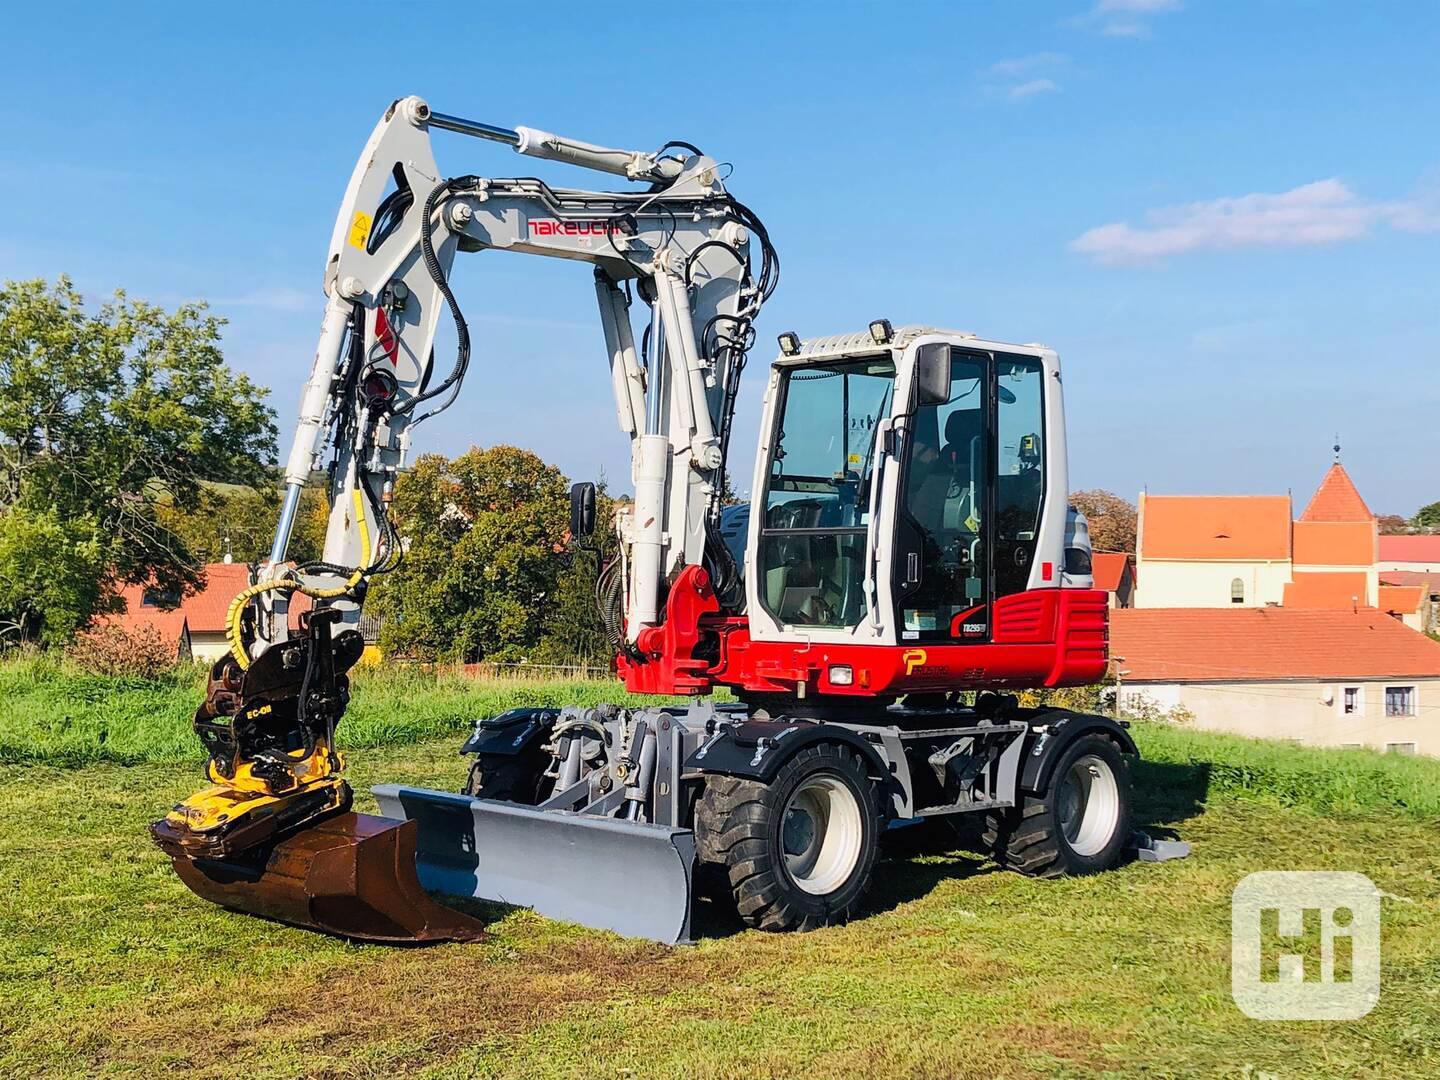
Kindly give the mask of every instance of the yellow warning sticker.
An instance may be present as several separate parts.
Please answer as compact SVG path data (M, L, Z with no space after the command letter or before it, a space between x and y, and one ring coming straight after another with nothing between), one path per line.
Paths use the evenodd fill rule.
M348 241L351 246L361 250L365 250L372 223L371 216L358 210L353 217L349 232Z

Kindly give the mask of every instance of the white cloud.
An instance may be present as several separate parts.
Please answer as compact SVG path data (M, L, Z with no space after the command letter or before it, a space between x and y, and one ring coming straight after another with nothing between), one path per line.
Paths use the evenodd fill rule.
M1094 30L1106 36L1127 37L1142 37L1149 35L1151 18L1183 9L1182 0L1098 0L1089 12L1073 20L1074 24Z
M1051 76L1068 63L1068 56L1053 52L1042 52L994 62L986 71L989 80L984 88L987 95L1002 96L1009 101L1018 102L1045 93L1059 92L1060 86Z
M988 70L991 75L1007 79L1023 78L1038 70L1054 68L1065 64L1068 59L1065 55L1053 52L1042 52L1004 60L992 64Z
M1341 180L1330 178L1278 193L1253 193L1149 211L1140 226L1119 222L1092 228L1073 241L1070 249L1108 265L1148 263L1191 252L1256 247L1297 247L1326 245L1362 237L1380 225L1407 232L1440 230L1440 203L1424 197L1388 203L1363 200Z
M1022 100L1040 94L1050 92L1056 92L1060 89L1055 82L1047 78L1041 78L1024 82L1011 87L1008 92L1008 97L1012 100Z

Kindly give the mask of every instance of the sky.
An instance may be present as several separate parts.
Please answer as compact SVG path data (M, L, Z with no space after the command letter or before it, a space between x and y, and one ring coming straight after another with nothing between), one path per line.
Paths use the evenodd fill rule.
M69 277L97 303L116 288L166 306L202 298L227 319L226 358L273 390L285 451L323 308L320 280L336 208L368 132L392 99L418 93L437 110L508 127L528 125L607 145L647 149L681 138L734 166L728 187L764 219L782 257L781 285L763 313L731 455L737 490L748 489L763 373L781 329L809 336L861 329L873 318L943 325L1058 349L1064 369L1072 489L1103 487L1119 493L1295 493L1297 513L1328 467L1338 432L1346 465L1375 512L1407 514L1440 496L1440 94L1433 85L1440 5L1188 0L1059 0L1035 3L454 5L123 5L85 10L25 4L8 13L0 167L0 278ZM462 405L416 431L416 449L458 453L471 444L529 446L572 476L628 488L628 446L615 425L590 273L583 266L491 252L458 260L454 279L475 343ZM447 174L538 175L570 187L607 179L440 131L433 144Z

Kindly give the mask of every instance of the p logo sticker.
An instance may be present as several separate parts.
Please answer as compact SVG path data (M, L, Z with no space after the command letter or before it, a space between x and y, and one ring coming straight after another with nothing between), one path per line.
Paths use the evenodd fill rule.
M925 664L928 657L926 649L909 649L902 654L902 661L905 666L905 672L907 676L913 674L918 667Z

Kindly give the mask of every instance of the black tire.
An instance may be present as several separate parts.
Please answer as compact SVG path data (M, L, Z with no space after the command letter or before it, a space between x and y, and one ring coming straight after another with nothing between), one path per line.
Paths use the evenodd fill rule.
M810 930L848 920L869 886L883 824L877 791L862 762L850 749L832 743L806 747L783 765L771 783L718 776L708 777L694 818L698 858L726 883L738 914L749 926L768 931ZM792 851L787 857L787 820L792 823L788 835Z
M533 805L537 804L544 765L543 760L532 753L515 756L491 754L477 754L461 793L473 797Z
M983 840L1000 866L1028 876L1048 878L1093 874L1112 868L1119 860L1131 832L1130 782L1127 765L1116 744L1102 735L1085 735L1077 739L1062 755L1052 773L1046 791L1035 795L1024 795L1019 807L989 814ZM1096 796L1079 795L1079 808L1074 801L1075 782L1066 782L1078 765L1080 772L1089 772L1102 786ZM1104 788L1102 777L1107 771L1114 784L1113 793ZM1091 823L1084 822L1087 811L1097 814Z

